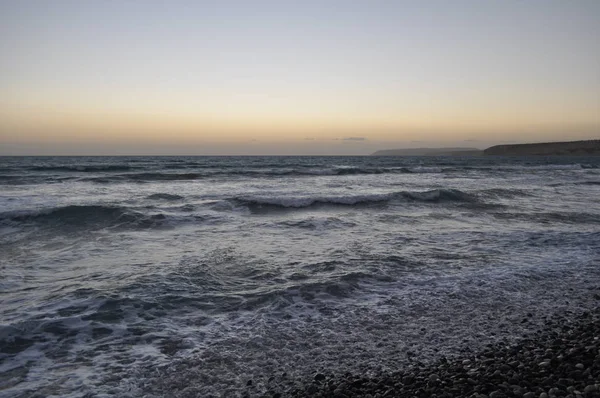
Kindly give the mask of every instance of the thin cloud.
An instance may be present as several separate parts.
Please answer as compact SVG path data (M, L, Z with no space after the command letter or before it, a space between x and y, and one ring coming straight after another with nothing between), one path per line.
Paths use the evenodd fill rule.
M342 139L344 141L367 141L367 138L365 137L347 137Z

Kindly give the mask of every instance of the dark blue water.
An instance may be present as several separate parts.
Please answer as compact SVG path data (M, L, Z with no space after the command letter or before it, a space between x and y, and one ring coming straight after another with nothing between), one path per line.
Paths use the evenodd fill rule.
M0 396L239 396L252 377L256 391L267 391L269 376L285 372L298 379L322 368L333 372L393 369L405 362L409 351L425 360L452 354L465 347L474 349L500 338L513 338L541 323L545 315L596 306L600 272L600 158L314 157L0 157Z

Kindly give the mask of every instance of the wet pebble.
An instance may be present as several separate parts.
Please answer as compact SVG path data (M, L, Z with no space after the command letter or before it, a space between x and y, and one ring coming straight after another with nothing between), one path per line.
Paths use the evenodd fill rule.
M600 396L600 389L597 384L600 379L600 325L600 309L577 316L549 318L542 329L513 344L502 342L490 345L481 352L451 359L441 358L436 362L427 364L415 363L407 368L392 372L380 372L370 376L347 373L343 375L327 375L318 372L311 383L282 390L283 396L296 397L430 397L485 397L492 398L515 397L529 398L574 397L594 398Z

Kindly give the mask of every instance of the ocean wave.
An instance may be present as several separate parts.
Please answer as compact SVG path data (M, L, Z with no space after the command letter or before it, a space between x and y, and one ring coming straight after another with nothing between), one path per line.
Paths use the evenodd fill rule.
M154 173L144 173L128 174L117 176L124 179L134 181L159 181L164 180L168 181L183 180L195 180L203 177L203 175L198 173L162 173L156 172Z
M27 169L33 171L37 171L62 172L107 172L130 171L139 167L133 167L129 165L123 164L118 165L69 165L55 166L34 166Z
M184 197L179 195L166 193L158 193L147 196L147 199L156 200L164 200L171 201L180 200L184 199Z
M370 195L342 196L316 197L267 197L251 196L236 198L235 201L250 207L269 207L292 208L304 208L320 204L343 205L352 205L385 202L391 199L392 194L372 194Z
M538 165L530 166L531 168L536 169L560 170L579 170L585 167L581 164L575 163L577 164L554 164Z
M428 202L466 202L471 203L480 201L477 197L471 194L455 189L435 189L430 191L420 192L399 192L400 196L411 199L415 201Z
M289 220L276 223L280 226L292 228L298 228L312 230L325 230L341 228L342 229L354 227L357 225L352 222L346 221L336 217L318 218L312 217L308 219L298 220Z
M388 193L360 195L320 196L282 197L248 196L235 198L234 201L251 207L305 208L317 205L344 205L346 206L374 204L396 200L400 200L420 202L469 202L467 203L479 202L476 196L454 189L435 189L430 191L418 192L404 191Z
M128 229L141 229L170 228L186 224L194 224L213 225L227 222L228 218L217 214L191 214L195 206L187 204L173 209L178 213L164 212L143 213L127 207L108 205L72 205L32 210L12 211L0 213L0 226L16 227L31 226L37 226L53 228L67 232L75 230Z
M246 176L251 177L288 176L334 176L357 175L370 175L390 173L411 173L412 171L405 167L393 167L343 166L321 167L268 167L249 169L227 170L228 169L218 170L207 170L207 175L211 176L218 175Z
M335 167L326 167L324 168L276 168L254 169L233 169L201 168L192 172L177 173L175 172L150 172L109 175L82 178L81 181L101 183L138 182L192 180L215 177L238 177L255 178L288 177L331 176L369 175L386 174L398 174L413 173L412 170L406 167L382 168L356 167L347 167L343 168ZM178 169L181 167L172 167Z
M596 185L596 186L600 185L600 181L595 181L592 180L588 181L577 182L574 184L581 185Z
M186 181L200 179L204 177L204 175L197 173L172 173L150 172L145 172L143 173L119 174L118 175L95 177L84 178L80 180L82 181L100 183L131 182L141 182L164 181Z
M37 178L32 178L27 176L15 175L0 175L0 184L5 185L17 185L28 184L32 182L33 181L38 181L41 179Z
M532 193L522 189L511 188L491 188L478 191L478 194L491 197L498 198L510 198L525 197L532 196Z
M166 225L169 217L164 214L144 214L124 207L105 205L70 205L67 206L34 210L17 211L0 213L0 225L19 226L34 225L53 228L60 228L67 231L74 229L95 230L106 228L117 228L121 227L132 228L152 228Z
M67 181L76 180L76 177L63 176L59 177L51 177L44 175L0 175L0 185L18 185L41 184L49 184L62 183Z
M585 181L564 182L563 182L548 184L549 187L555 187L570 186L574 185L593 186L598 186L600 185L600 181L592 180L587 180Z
M495 218L505 220L531 222L545 224L551 223L574 224L578 225L585 224L600 224L600 215L591 213L577 212L545 212L533 213L511 212L498 212L492 214Z
M279 282L283 284L279 287L249 289L234 295L225 295L208 292L197 297L185 299L176 306L181 304L207 310L214 314L242 311L252 311L262 308L268 307L279 310L298 302L321 304L329 300L335 300L351 298L356 292L361 290L361 284L380 283L388 283L392 281L389 277L373 275L368 272L360 271L350 271L337 275L329 275L318 278L300 273L291 274Z
M71 205L59 207L41 209L37 210L26 210L0 213L0 223L37 223L50 224L79 225L105 223L117 221L124 222L134 222L144 217L141 213L137 213L119 206L101 205Z

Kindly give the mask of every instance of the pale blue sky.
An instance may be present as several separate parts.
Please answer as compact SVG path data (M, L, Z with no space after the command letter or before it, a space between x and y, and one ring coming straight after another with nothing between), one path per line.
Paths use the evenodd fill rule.
M66 146L86 152L100 145L104 152L130 147L153 153L168 141L172 152L190 148L192 143L199 152L242 152L246 141L264 143L263 152L290 152L288 146L302 142L303 154L326 147L332 153L362 153L380 145L402 145L416 140L454 145L470 138L484 142L592 138L600 133L600 1L160 1L1 1L0 6L0 116L0 146L14 148ZM367 139L350 147L338 138L360 136Z

